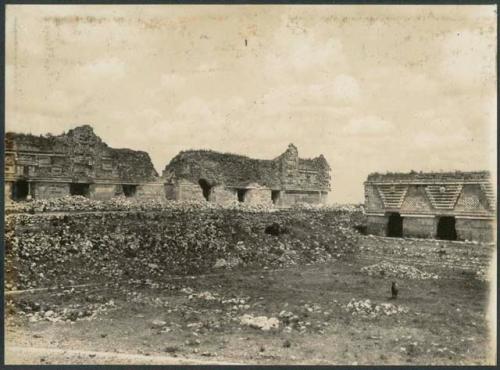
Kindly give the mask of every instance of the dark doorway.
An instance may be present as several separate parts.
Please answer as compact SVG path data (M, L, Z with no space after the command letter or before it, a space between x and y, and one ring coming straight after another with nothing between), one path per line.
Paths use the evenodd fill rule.
M90 184L86 183L71 183L70 186L70 195L72 196L76 196L76 195L88 197L89 196L89 192Z
M273 204L276 204L278 202L280 195L280 191L278 190L272 190L271 195L272 200Z
M248 190L249 189L237 189L237 194L239 203L240 202L245 202L245 196Z
M367 235L367 225L355 225L354 228L356 230L361 234L363 235Z
M399 213L391 213L389 217L387 228L387 236L390 237L402 237L403 235L403 219L400 215Z
M437 228L437 238L444 240L457 240L457 236L455 224L455 217L451 216L443 216L439 218Z
M199 184L202 189L203 195L206 200L209 201L209 199L212 187L205 179L200 179L199 182Z
M137 188L137 185L122 185L123 195L124 193L125 197L131 197L135 196Z
M13 183L12 192L12 196L13 200L17 201L22 200L26 200L26 199L29 194L29 185L27 181L17 181Z

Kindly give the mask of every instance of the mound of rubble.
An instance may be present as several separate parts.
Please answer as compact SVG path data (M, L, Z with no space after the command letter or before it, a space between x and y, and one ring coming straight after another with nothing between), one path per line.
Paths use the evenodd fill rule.
M488 269L484 266L482 266L482 267L477 270L479 271L476 271L475 278L480 281L487 282L491 282L491 277L487 270Z
M279 324L280 324L278 319L274 317L269 318L265 316L258 316L254 317L253 315L249 314L245 314L240 317L240 321L241 325L261 330L266 331L279 328Z
M86 303L74 303L63 307L59 305L45 303L42 301L18 299L14 300L10 299L6 301L6 309L8 313L16 312L18 314L27 318L31 322L45 321L54 322L88 321L94 319L100 315L106 315L108 312L119 309L113 300L107 300L101 296L88 295ZM57 296L61 297L71 295L74 291L67 290Z
M422 271L414 267L406 265L387 262L381 262L376 264L368 266L362 267L360 271L369 275L370 276L378 276L386 278L413 279L417 280L438 279L439 277L438 275Z
M66 196L64 197L48 199L38 199L22 202L13 202L6 205L6 214L21 213L27 213L31 214L53 212L107 212L130 211L159 211L179 208L186 209L231 209L252 212L271 212L278 209L267 205L254 205L236 202L224 205L203 201L182 201L182 202L167 200L130 198L122 196L115 197L109 200L103 201L90 199L83 196Z
M369 300L371 299L361 300L357 300L353 298L345 307L347 311L352 313L352 315L359 315L372 318L384 315L389 316L397 314L402 314L410 312L407 307L390 303L383 303L377 304Z
M203 208L189 203L176 205L158 212L130 211L123 212L48 214L43 215L15 214L6 216L6 279L9 289L18 289L106 281L157 280L163 276L205 273L220 268L247 267L282 267L291 265L321 262L354 254L357 247L358 234L351 228L349 213L341 210L281 210L270 212L245 212L237 209ZM266 234L264 229L276 223L287 228L288 232L277 235Z
M7 204L5 210L6 214L15 213L32 213L67 211L84 211L88 210L97 211L104 211L112 207L114 209L120 205L121 201L125 201L125 198L116 198L109 202L105 202L89 199L83 196L64 196L64 197L48 199L38 199L22 202L11 202Z
M64 197L45 199L34 199L29 201L15 202L7 202L5 209L6 214L21 213L28 213L30 214L52 212L94 212L141 211L160 211L172 209L189 209L193 210L220 209L228 209L249 212L274 212L280 210L272 205L262 204L250 204L237 201L226 204L219 204L211 202L195 200L185 201L175 201L163 199L149 199L133 198L122 196L118 196L105 201L95 200L82 196L64 196ZM330 205L314 205L303 203L297 203L290 208L294 210L321 211L319 212L332 211L340 212L354 218L360 223L363 217L364 209L362 205L342 205L338 204Z

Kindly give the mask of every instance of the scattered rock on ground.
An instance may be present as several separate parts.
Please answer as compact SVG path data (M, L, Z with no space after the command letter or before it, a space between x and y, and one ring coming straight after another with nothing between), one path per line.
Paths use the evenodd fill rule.
M247 326L265 331L268 331L272 329L277 329L279 326L279 320L274 317L269 318L265 316L259 316L255 317L250 314L245 314L240 317L240 323L245 326Z
M382 303L378 304L374 303L369 299L363 300L357 300L353 298L345 307L347 311L352 313L354 315L360 315L370 317L375 317L383 315L389 316L391 315L407 313L410 311L407 307L390 303Z
M381 262L373 265L367 266L361 268L361 272L365 273L371 276L378 276L388 278L413 279L421 280L432 279L437 279L440 277L436 274L430 273L422 271L412 266L405 265L401 264L397 264L389 262Z

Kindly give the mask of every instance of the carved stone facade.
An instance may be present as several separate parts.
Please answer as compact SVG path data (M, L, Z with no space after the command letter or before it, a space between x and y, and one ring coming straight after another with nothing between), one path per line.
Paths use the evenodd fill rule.
M237 201L254 204L260 204L275 205L279 207L287 207L297 203L320 204L324 203L330 188L330 168L326 160L322 155L313 159L305 159L299 158L297 148L291 143L287 150L281 155L273 160L259 160L232 154L226 154L210 151L190 151L180 152L165 168L163 172L167 198L176 200L195 199L203 199L219 203L227 203Z
M5 201L20 200L28 198L52 198L70 195L83 195L93 199L105 200L117 195L135 196L145 198L165 197L163 186L151 162L149 155L145 152L126 149L114 149L107 146L93 131L92 126L84 125L71 130L68 133L56 136L38 136L14 133L7 133L5 139Z
M489 172L418 173L413 172L406 174L370 174L365 184L365 208L368 222L367 229L370 234L385 236L431 238L445 239L490 241L494 240L495 196Z

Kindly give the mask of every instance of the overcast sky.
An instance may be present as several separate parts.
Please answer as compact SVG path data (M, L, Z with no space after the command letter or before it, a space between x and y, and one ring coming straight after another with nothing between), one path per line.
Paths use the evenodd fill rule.
M109 145L147 151L159 173L179 150L204 148L268 159L278 156L292 142L297 146L301 157L310 158L323 154L332 167L332 190L330 202L363 202L363 182L370 172L424 170L479 170L496 168L496 6L189 6L185 5L139 6L8 5L6 31L6 131L59 134L81 124L91 124L98 135Z

